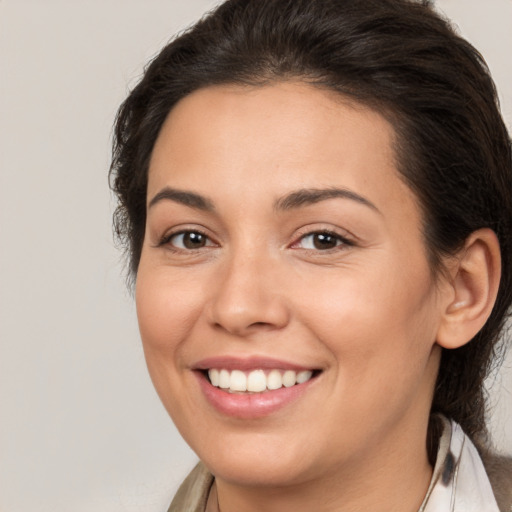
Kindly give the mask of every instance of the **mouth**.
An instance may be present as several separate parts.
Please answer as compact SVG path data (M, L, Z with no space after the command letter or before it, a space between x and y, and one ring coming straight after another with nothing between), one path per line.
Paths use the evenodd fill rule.
M254 369L250 371L246 371L239 369L230 370L221 368L212 368L203 371L206 378L212 386L231 393L242 393L246 394L265 393L278 390L282 388L290 388L299 385L304 384L317 376L321 370L303 370L297 371L293 370L269 369Z
M226 357L219 357L201 361L195 365L193 373L196 377L200 388L205 399L220 415L245 420L251 420L261 419L275 414L282 410L287 410L295 403L310 395L310 389L316 388L316 383L324 370L290 363L273 359L256 357L245 359Z

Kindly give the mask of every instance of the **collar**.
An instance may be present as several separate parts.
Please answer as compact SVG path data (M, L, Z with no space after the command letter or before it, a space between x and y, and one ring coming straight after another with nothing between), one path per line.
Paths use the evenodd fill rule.
M458 424L441 416L443 424L443 432L440 439L436 463L429 489L419 512L436 512L440 511L451 512L499 512L489 480L480 457L474 445Z

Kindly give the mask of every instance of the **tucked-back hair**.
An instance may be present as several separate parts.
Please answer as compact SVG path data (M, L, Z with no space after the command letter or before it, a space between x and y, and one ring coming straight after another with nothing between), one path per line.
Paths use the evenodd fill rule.
M502 256L502 277L496 304L486 324L470 343L456 350L444 350L431 411L442 413L458 422L473 439L477 440L485 434L485 406L483 382L497 353L497 345L512 298L511 267L512 169L510 140L499 111L495 87L482 57L470 44L456 34L448 22L435 12L427 1L397 0L228 0L166 46L148 66L143 77L120 108L116 122L111 182L119 201L114 220L116 234L127 251L131 276L135 279L145 232L148 165L155 141L166 117L178 101L195 90L213 85L238 84L258 86L288 80L298 80L335 91L378 111L392 124L396 133L396 163L399 174L416 195L423 214L423 234L434 277L442 270L442 258L459 250L469 235L478 228L489 227L498 235Z

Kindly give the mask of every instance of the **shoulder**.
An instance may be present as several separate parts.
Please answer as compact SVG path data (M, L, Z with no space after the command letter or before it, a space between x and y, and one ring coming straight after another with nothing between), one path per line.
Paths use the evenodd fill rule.
M177 492L167 512L204 512L208 498L209 493L214 479L211 474L202 463L198 463L195 467L182 483Z
M484 451L481 456L499 507L501 512L508 512L512 511L512 457L501 456L491 452Z

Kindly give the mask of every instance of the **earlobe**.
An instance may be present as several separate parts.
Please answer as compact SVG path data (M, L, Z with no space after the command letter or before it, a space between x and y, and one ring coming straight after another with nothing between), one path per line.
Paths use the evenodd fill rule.
M445 305L437 335L437 343L444 348L451 349L458 348L469 342L482 328L490 315L496 299L501 275L501 259L498 239L493 231L487 228L483 228L472 233L455 259L450 269L451 280L448 285L450 289L446 296L449 297Z

